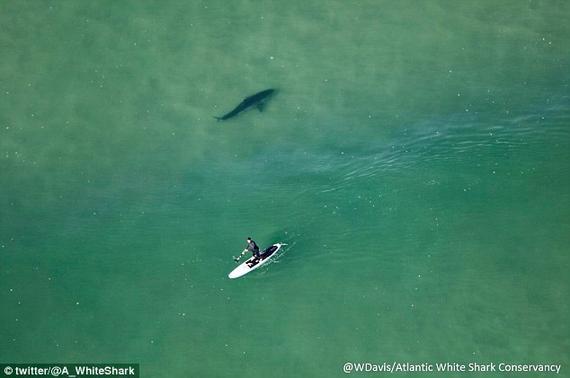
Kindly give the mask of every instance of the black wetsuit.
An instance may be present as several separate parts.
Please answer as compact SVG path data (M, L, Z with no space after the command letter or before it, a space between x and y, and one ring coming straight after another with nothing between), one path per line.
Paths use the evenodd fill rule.
M248 243L247 250L253 253L254 257L257 259L261 258L260 257L259 247L257 245L254 240L250 240Z

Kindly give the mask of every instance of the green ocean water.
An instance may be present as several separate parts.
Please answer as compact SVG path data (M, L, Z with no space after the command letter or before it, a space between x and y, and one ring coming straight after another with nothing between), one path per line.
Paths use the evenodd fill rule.
M570 3L565 1L241 1L5 1L0 3L0 362L139 362L143 377L340 377L344 362L493 362L562 364L561 376L570 377L570 34ZM279 241L290 244L272 262L238 281L226 278L249 235L263 247ZM226 122L216 122L212 116L225 114L247 96L267 88L279 89L262 114L252 110ZM499 373L470 376L514 376Z

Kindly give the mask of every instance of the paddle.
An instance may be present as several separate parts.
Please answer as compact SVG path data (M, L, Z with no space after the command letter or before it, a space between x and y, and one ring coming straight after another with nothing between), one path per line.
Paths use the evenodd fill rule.
M235 262L238 262L241 258L243 256L248 252L250 252L246 249L243 250L241 254L236 257L233 257Z

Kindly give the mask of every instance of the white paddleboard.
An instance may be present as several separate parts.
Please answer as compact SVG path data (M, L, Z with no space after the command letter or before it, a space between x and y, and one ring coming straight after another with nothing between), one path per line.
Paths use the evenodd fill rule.
M266 262L272 257L276 255L277 253L285 243L276 243L269 247L261 254L260 259L256 261L255 257L252 257L243 263L236 267L233 271L229 273L228 278L232 279L240 277L258 268Z

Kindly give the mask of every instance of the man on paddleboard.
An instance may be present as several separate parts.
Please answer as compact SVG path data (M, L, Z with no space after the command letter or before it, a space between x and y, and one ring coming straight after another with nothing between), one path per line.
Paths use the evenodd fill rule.
M251 252L257 261L260 257L259 248L255 241L252 240L249 236L246 241L247 241L247 247L239 256L234 258L236 262L245 254L249 252Z

